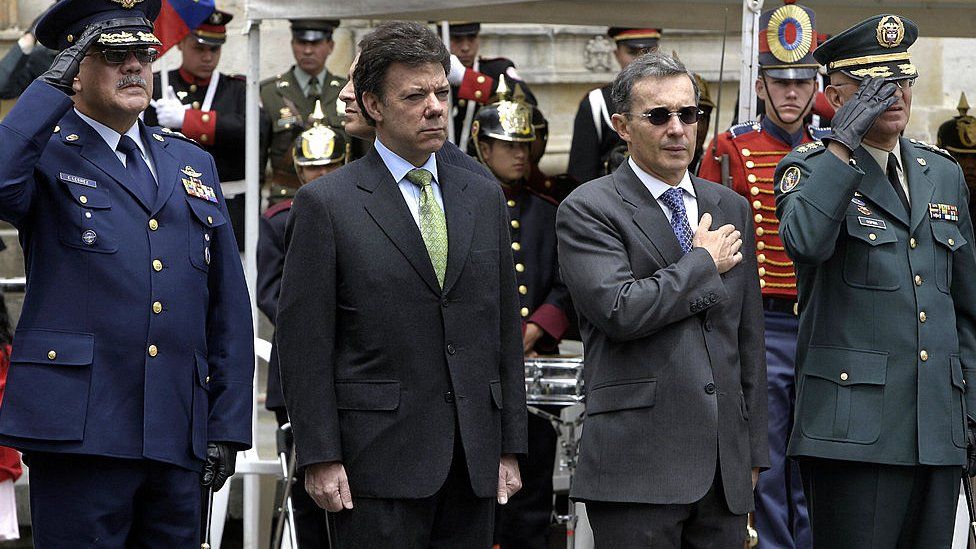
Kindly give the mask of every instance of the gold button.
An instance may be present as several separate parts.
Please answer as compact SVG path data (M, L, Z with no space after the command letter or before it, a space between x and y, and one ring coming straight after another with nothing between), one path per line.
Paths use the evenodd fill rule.
M751 151L749 149L745 148L741 151L742 156L747 157L748 157L751 155Z
M847 372L842 372L840 375L840 379L843 381L847 381L849 378L849 376Z
M755 167L755 163L752 161L750 160L745 163L746 168L750 168L750 169Z
M520 226L520 224L518 220L511 220L511 227L515 229L518 229Z
M921 276L919 275L915 275L914 280L915 285L917 286L921 286L923 282L923 280Z
M150 230L155 231L158 229L159 225L158 221L155 219L150 219L148 224L150 229Z
M47 356L49 359L50 360L55 360L57 357L57 355L56 351L52 350L50 350L47 355Z
M74 37L72 34L68 34L66 37L66 41L69 43L73 43L74 39Z
M485 81L485 77L483 76L478 76L476 80L478 82L476 83L483 84Z
M747 177L747 179L750 183L754 183L757 181L757 177L753 174L749 174Z
M762 227L758 227L756 230L756 235L761 237L762 236L764 235L764 230Z
M795 302L793 305L793 311L794 315L798 315L798 303Z
M60 132L60 127L61 126L57 125L54 128L53 133L57 133Z
M205 383L209 383L211 380L211 376L207 375L205 379Z
M926 350L925 351L924 349L919 352L919 356L920 358L923 362L927 361L929 356Z
M765 249L765 243L761 241L760 241L756 243L756 249L761 251Z
M514 251L520 251L521 249L521 247L520 243L517 242L513 242L511 246Z
M927 319L927 315L925 311L921 311L918 316L921 323L925 323Z
M757 258L758 263L764 263L766 260L766 256L763 254L759 254L758 253Z
M913 237L911 238L910 239L910 248L915 249L917 246L917 242L915 238Z
M207 216L208 225L209 224L213 224L213 220L212 216Z
M156 345L150 345L148 348L148 353L150 357L156 357L158 353L158 349Z
M763 216L760 214L756 214L754 218L756 223L762 223L763 221Z
M760 209L762 205L762 202L759 200L755 200L752 205L754 209Z
M877 239L877 235L874 233L870 233L868 236L871 241L875 241Z
M517 263L515 266L516 271L520 273L525 271L525 267L524 264L520 263Z
M159 314L161 313L163 308L161 302L157 301L152 304L152 309L155 314Z
M527 287L524 285L520 285L518 289L518 290L521 295L526 295L528 291Z
M158 272L162 270L163 269L163 265L161 261L157 259L153 260L152 265L153 269Z
M467 100L463 99L459 99L458 101L458 105L461 107L465 107L467 103Z
M515 201L510 199L507 202L508 207L513 207L517 204L516 203Z
M191 106L192 106L193 109L200 109L200 103L196 101L194 101Z
M211 118L209 114L203 114L201 117L202 122L207 123L209 122Z
M950 238L949 237L948 241L947 241L950 246L953 246L954 244L954 239Z
M208 136L205 134L204 134L200 136L200 141L203 143L207 143L208 141Z
M476 99L480 99L482 97L483 93L481 90L476 90L474 94L474 95Z
M760 287L763 288L766 286L766 281L764 280L760 280Z
M527 317L529 314L529 309L524 307L522 309L521 307L520 313L522 317Z
M198 86L194 84L191 84L189 87L189 91L192 93L196 92L198 90Z
M85 195L81 195L80 197L79 195L79 202L83 203L81 204L86 204L88 203L88 199Z
M750 192L753 196L757 196L760 192L759 188L757 186L753 186L750 190Z
M765 268L760 266L758 270L759 276L765 276L766 272Z

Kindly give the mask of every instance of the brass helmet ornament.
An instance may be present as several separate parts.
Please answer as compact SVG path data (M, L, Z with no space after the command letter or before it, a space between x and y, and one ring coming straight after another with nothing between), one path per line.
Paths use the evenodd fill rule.
M471 128L471 136L479 158L484 163L479 146L482 139L488 138L502 141L532 143L536 137L533 121L533 107L513 96L513 92L509 87L504 75L501 75L493 102L481 108L476 115Z
M320 166L338 163L345 164L347 157L347 148L345 140L341 135L324 123L325 117L322 109L320 100L316 100L315 108L310 118L310 127L299 135L294 142L292 149L293 160L296 170L304 166Z
M968 114L970 108L964 92L962 93L957 108L959 115L943 123L939 128L937 134L937 145L955 154L976 154L976 118Z

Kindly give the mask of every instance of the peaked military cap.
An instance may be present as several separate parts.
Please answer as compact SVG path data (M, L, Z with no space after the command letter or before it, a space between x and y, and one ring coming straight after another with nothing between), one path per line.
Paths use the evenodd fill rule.
M614 40L616 44L636 49L652 50L658 47L661 36L661 29L649 28L638 28L610 27L607 32L607 35Z
M937 145L953 153L976 154L976 118L968 114L970 107L964 93L962 93L958 107L959 115L945 122L939 127L937 135Z
M226 26L233 18L232 14L219 10L215 10L202 24L192 31L192 33L199 43L216 46L223 45L226 41Z
M293 143L292 154L296 168L304 166L319 166L346 162L346 142L340 134L325 124L325 119L320 100L316 100L315 108L310 118L311 122L311 127L300 134Z
M918 38L918 29L915 23L908 19L889 14L880 14L861 22L827 40L815 51L814 56L818 62L826 67L828 74L839 71L857 80L861 80L867 77L880 77L889 80L903 80L917 77L917 70L910 60L908 49Z
M312 42L323 40L331 40L334 29L340 25L340 20L314 19L307 20L291 20L291 30L293 39L301 41Z
M471 36L478 35L481 30L481 22L456 21L458 22L449 22L449 36Z
M794 3L795 0L786 0L786 4L776 9L761 13L758 52L759 71L773 78L792 80L804 80L816 78L819 65L814 57L818 36L815 30L815 13L809 8Z
M153 33L153 22L161 10L161 0L60 0L49 8L38 20L35 35L40 43L46 47L59 51L70 47L90 24L113 20L119 25L108 32L102 34L97 43L103 47L157 46L162 44Z

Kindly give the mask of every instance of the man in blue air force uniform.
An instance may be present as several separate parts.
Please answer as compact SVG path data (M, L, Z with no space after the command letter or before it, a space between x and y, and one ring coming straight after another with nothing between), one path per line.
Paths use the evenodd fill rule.
M160 0L61 0L41 18L36 33L42 44L61 51L50 70L32 84L0 125L0 217L17 226L25 255L27 291L0 416L0 443L23 451L31 469L31 508L35 547L192 547L200 541L201 482L216 491L233 471L236 451L249 447L253 338L247 294L237 249L212 157L189 141L137 121L152 95L151 64L158 44L151 21L159 13Z

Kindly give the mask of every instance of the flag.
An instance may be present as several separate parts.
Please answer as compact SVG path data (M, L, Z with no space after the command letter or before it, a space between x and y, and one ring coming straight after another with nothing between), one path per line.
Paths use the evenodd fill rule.
M207 19L215 9L215 0L162 0L161 10L155 22L154 33L162 43L160 50L160 56L175 45Z

